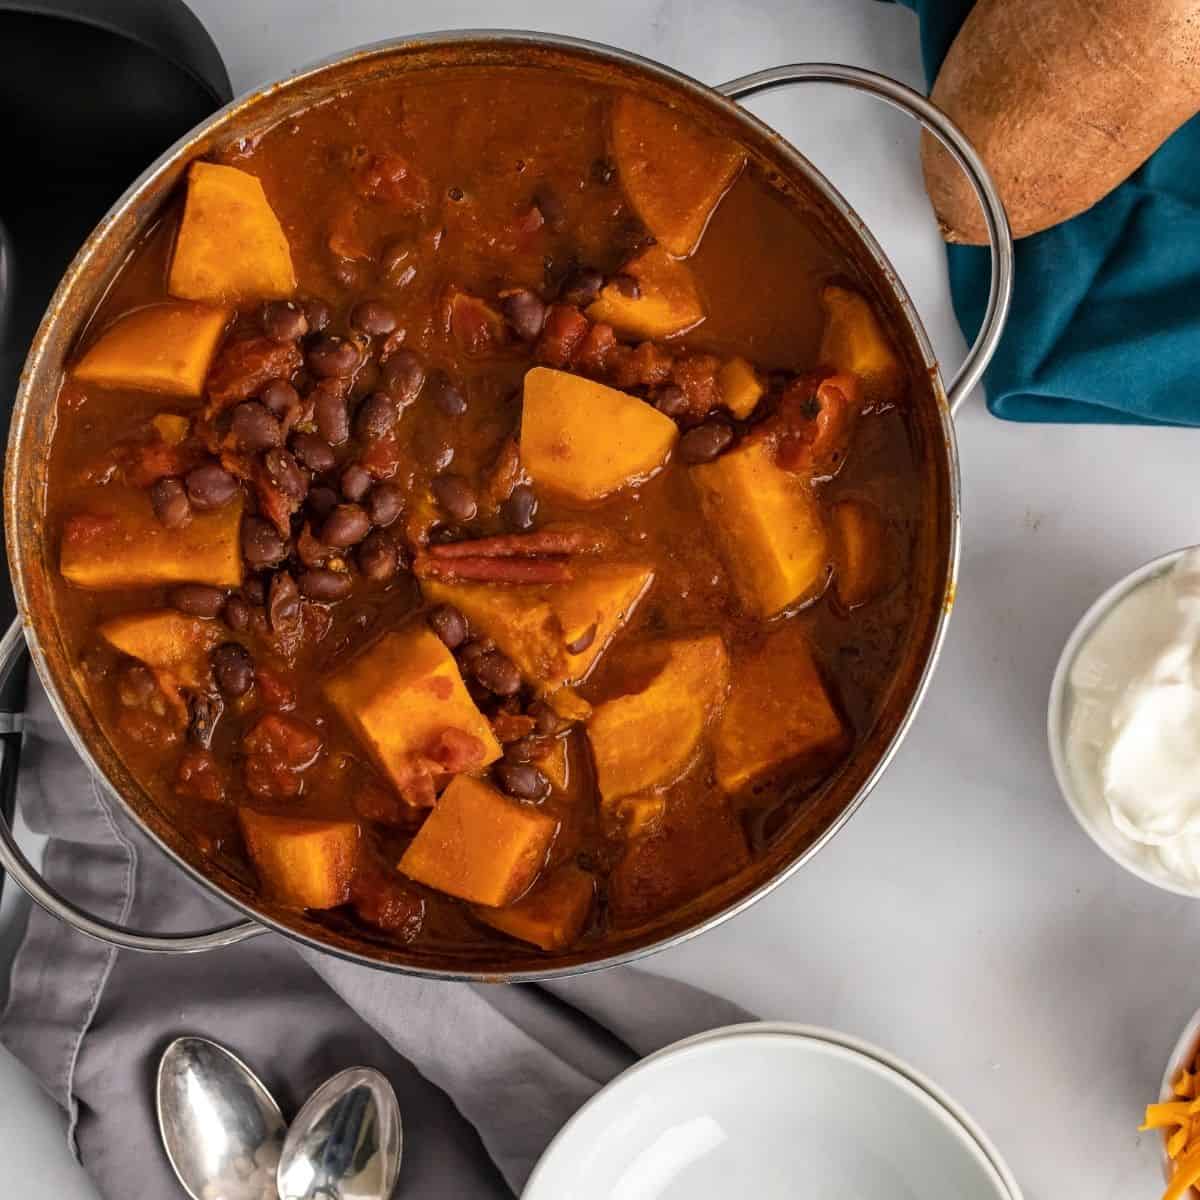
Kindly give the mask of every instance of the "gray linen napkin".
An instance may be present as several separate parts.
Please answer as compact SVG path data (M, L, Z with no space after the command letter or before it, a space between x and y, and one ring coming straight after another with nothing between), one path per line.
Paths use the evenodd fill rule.
M71 1143L105 1198L165 1200L180 1193L158 1141L153 1108L153 1075L161 1049L178 1034L198 1033L221 1041L246 1059L275 1093L287 1117L326 1076L351 1064L375 1065L397 1090L405 1123L405 1158L396 1197L510 1197L520 1191L544 1146L575 1110L605 1083L643 1055L690 1034L746 1018L735 1006L686 986L621 967L544 986L448 985L380 973L304 950L273 934L210 954L166 957L116 952L35 910L13 969L8 1005L0 1024L0 1039L33 1070L68 1116ZM228 922L231 911L184 876L126 819L72 751L37 682L31 682L19 804L31 828L51 835L44 871L53 885L96 914L144 928L194 929Z

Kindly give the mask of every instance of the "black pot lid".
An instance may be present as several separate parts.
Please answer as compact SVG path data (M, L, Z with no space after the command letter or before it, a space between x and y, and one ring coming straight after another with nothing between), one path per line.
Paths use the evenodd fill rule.
M181 0L0 0L0 111L5 117L7 182L0 195L0 435L5 438L17 381L30 342L60 275L96 223L139 173L171 144L231 97L229 80L218 51L203 26ZM0 589L0 629L10 621L14 610L5 567Z

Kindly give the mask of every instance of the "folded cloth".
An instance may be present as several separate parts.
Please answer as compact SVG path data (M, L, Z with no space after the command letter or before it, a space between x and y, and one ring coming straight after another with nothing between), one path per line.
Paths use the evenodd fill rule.
M378 1067L395 1085L405 1124L405 1151L397 1198L510 1197L519 1193L540 1153L568 1117L600 1087L640 1057L687 1035L746 1018L735 1006L678 983L622 967L543 985L476 985L433 982L378 972L304 949L274 934L208 954L166 957L114 951L35 909L13 969L0 1039L35 1072L68 1116L71 1143L105 1198L172 1197L178 1190L158 1140L152 1082L159 1054L172 1038L193 1032L228 1045L257 1071L290 1116L323 1079L349 1065ZM31 686L19 804L31 828L50 834L44 869L51 885L100 916L144 928L195 929L229 922L233 912L195 885L140 833L75 755L36 681Z
M1128 181L1078 217L1016 243L1015 294L1007 331L985 377L989 409L1000 418L1035 422L1200 425L1200 193L1200 117L1181 127ZM987 302L989 268L986 248L948 246L949 273L956 314L968 340L977 334ZM919 14L924 68L931 82L974 0L899 0Z

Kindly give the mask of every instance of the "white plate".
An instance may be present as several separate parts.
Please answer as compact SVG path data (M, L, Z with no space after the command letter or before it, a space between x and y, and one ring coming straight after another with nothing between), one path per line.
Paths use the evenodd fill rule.
M632 1067L603 1089L567 1123L543 1156L524 1191L524 1200L792 1200L1018 1200L1019 1190L983 1135L923 1078L876 1049L826 1031L797 1026L759 1024L732 1027L678 1043Z

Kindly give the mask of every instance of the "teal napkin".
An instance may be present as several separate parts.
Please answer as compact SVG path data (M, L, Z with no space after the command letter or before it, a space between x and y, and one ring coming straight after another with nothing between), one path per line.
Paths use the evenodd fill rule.
M1007 331L985 376L990 410L997 416L1015 421L1132 424L1200 425L1200 117L1184 125L1126 182L1086 212L1062 225L1016 242L1015 295ZM956 314L968 340L978 332L986 303L989 270L987 249L948 245L949 275ZM898 0L919 13L925 72L931 82L974 0Z

